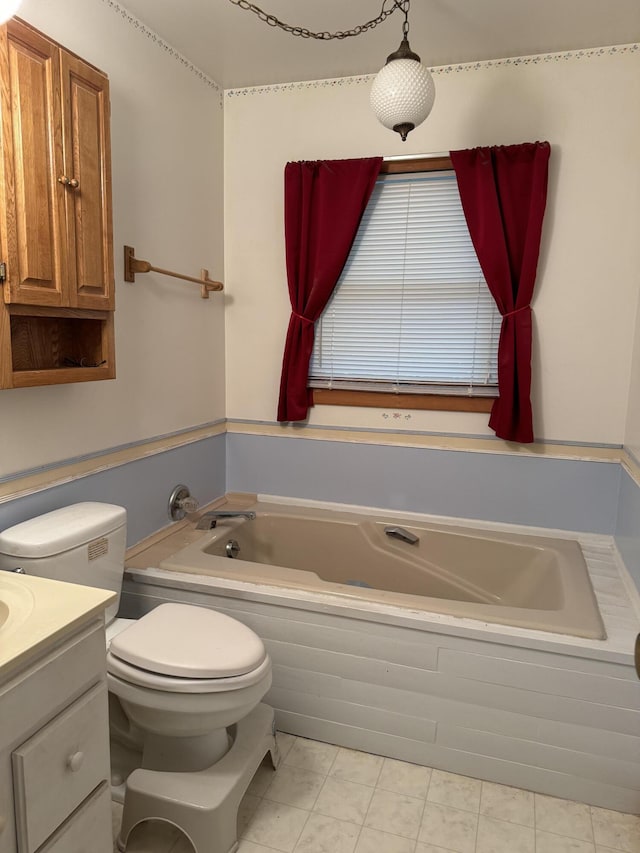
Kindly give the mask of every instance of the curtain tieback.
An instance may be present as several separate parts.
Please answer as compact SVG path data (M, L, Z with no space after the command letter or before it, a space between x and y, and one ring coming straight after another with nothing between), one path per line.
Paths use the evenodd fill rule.
M513 310L502 315L503 320L504 319L514 315L531 308L531 306L529 305L525 305L520 308L516 309Z
M292 310L292 316L293 316L297 318L304 323L312 325L315 325L315 321L309 319L298 313L297 312Z

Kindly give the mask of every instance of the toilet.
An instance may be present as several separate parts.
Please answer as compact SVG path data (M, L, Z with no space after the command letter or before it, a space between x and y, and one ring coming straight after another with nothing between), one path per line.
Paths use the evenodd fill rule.
M128 834L141 820L162 819L177 825L190 839L196 853L228 853L235 848L237 807L262 759L268 752L275 767L278 758L274 735L273 710L260 702L271 685L271 661L260 638L241 622L208 608L178 603L161 604L137 620L117 618L124 572L126 537L126 509L110 504L87 502L61 508L0 532L0 569L22 568L27 574L107 589L116 593L117 599L106 611L107 677L111 705L115 697L142 752L139 768L133 771L126 782L120 849L124 849Z

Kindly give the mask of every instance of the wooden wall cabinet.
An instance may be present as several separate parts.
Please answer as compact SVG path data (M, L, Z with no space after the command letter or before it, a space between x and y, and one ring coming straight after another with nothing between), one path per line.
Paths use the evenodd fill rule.
M115 308L111 195L109 83L105 75L24 22L14 19L0 28L0 101L1 129L0 186L0 260L4 265L3 299L0 303L0 387L5 388L115 378L113 312Z

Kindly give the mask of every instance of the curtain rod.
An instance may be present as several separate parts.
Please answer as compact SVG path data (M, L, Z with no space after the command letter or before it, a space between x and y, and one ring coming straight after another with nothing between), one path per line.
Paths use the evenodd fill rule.
M424 159L429 159L443 157L450 157L450 151L445 151L443 152L431 152L427 154L418 154L396 155L383 157L383 162L388 162L410 160L423 158Z

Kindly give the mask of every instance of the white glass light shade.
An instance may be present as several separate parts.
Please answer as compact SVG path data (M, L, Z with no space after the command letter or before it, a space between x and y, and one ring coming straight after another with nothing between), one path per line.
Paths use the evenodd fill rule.
M427 118L433 106L435 98L435 88L432 76L428 68L420 62L410 58L400 58L388 62L379 72L374 79L370 95L371 106L378 120L389 129L404 125L418 126Z
M0 0L0 24L4 23L16 14L21 4L22 0Z

